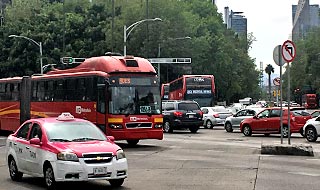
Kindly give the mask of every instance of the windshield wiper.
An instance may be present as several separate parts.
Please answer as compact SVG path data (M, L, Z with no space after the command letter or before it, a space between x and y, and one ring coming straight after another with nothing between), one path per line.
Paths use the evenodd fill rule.
M53 141L64 142L72 142L70 140L66 139L57 138L53 138L49 140Z
M87 141L96 140L100 141L103 139L99 139L87 137L81 137L83 138L78 138L71 140L74 142Z

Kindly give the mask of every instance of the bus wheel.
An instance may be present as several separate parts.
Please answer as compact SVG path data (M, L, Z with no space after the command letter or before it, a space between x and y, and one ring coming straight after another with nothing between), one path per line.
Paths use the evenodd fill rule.
M168 121L166 121L164 122L163 131L167 133L172 133L173 131L172 127L170 126L170 122Z
M136 146L138 144L139 140L127 140L128 145L131 146Z

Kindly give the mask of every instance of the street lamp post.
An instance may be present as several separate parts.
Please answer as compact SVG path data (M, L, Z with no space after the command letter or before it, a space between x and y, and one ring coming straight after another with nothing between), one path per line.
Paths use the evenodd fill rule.
M127 39L134 28L140 24L144 22L151 21L163 21L159 18L154 18L152 19L146 19L138 21L132 24L128 27L127 28L125 24L124 27L124 38L123 36L124 42L124 50L123 52L125 57L126 55L126 43Z
M191 37L189 36L184 36L186 37L171 38L166 39L168 40L161 41L164 42L171 41L180 40L191 39ZM159 43L158 46L158 58L160 58L161 54L161 43ZM160 63L157 64L158 70L158 76L160 80ZM167 78L166 82L168 82L168 63L167 66L167 75L166 79Z
M42 75L43 73L43 65L42 56L43 58L42 53L42 44L41 42L37 42L34 40L30 38L24 36L14 35L9 35L10 38L23 38L29 41L30 41L38 46L39 46L40 52L40 59L41 71L40 69L41 73Z

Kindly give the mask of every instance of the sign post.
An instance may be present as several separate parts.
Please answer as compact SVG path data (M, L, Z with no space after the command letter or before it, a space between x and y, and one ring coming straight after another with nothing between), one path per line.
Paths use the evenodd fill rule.
M288 98L288 142L289 146L291 144L290 139L290 119L290 102L291 104L290 97L290 67L289 63L293 61L296 55L296 50L295 46L293 42L289 40L288 40L284 42L281 49L283 59L287 62L287 66L288 80L288 90L287 94Z
M273 53L273 58L275 62L279 67L280 65L280 87L279 85L280 91L280 117L281 135L281 144L283 144L283 123L282 116L283 118L282 99L283 99L282 96L283 92L282 94L282 66L283 66L285 62L282 56L281 51L281 45L279 45L275 47Z

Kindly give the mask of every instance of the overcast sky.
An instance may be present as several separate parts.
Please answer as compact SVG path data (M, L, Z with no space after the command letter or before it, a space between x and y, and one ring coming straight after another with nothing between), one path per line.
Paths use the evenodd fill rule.
M228 6L230 11L239 12L244 12L243 14L247 19L247 27L248 33L252 32L256 40L252 45L252 47L249 52L251 57L256 59L257 68L260 68L260 62L263 62L263 68L265 68L267 64L272 64L275 69L275 75L279 74L279 66L276 65L273 60L273 49L278 45L282 45L286 40L291 39L292 21L292 5L297 5L299 0L216 0L216 4L218 8L218 12L224 14L224 7ZM320 0L310 0L310 4L320 4Z

